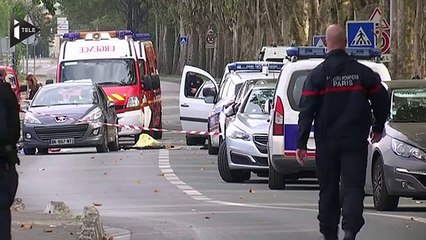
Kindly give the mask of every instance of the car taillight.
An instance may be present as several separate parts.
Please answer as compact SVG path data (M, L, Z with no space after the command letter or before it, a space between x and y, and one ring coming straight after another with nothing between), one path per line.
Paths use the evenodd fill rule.
M284 110L282 102L280 97L277 96L277 98L275 106L274 114L273 131L273 135L278 136L283 136L284 132L283 125L284 127Z

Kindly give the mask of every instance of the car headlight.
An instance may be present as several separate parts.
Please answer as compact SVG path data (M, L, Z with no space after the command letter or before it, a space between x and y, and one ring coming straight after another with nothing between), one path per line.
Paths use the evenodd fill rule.
M414 157L421 160L426 160L426 153L420 149L395 139L392 139L392 149L394 152L396 154L400 156L407 157Z
M85 121L97 121L101 118L102 114L102 110L100 108L96 108L90 112L84 117L83 118L82 120Z
M30 113L26 113L24 119L24 124L41 124L41 122L34 116Z
M230 129L228 128L229 135L228 136L233 139L239 139L247 141L250 141L251 139L250 135L245 132L242 130L236 127L234 127Z
M140 101L138 97L137 96L133 96L128 99L127 106L126 106L127 108L138 107L140 105Z

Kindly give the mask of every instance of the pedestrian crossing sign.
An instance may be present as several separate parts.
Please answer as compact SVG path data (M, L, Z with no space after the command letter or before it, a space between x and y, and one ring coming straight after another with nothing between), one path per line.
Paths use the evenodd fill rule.
M376 47L375 40L375 23L372 21L347 21L346 26L347 47L353 47L374 48Z

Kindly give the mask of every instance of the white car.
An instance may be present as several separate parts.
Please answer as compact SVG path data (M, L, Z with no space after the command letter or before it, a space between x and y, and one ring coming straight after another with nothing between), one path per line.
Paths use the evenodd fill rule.
M289 56L292 60L283 67L276 89L271 112L271 121L269 129L268 150L269 174L269 189L285 189L285 179L296 179L306 177L316 177L315 164L315 143L312 131L307 144L308 150L308 158L304 166L300 166L296 160L296 143L298 128L299 102L304 82L309 73L317 66L324 61L325 53L325 48L307 47L301 47L297 48L291 48L287 51ZM377 52L370 49L347 48L347 52L355 58L359 59L359 62L369 67L380 76L382 81L391 81L389 72L385 65L377 61L368 60L378 56Z
M274 93L275 84L259 84L251 89L242 101L241 105L238 109L229 107L226 111L226 116L233 118L229 122L226 131L226 139L220 144L218 159L218 168L221 178L226 182L242 182L250 179L252 171L262 177L266 177L268 173L267 150L267 142L268 138L267 134L269 123L268 124L269 115L267 107L269 102L272 98Z
M217 154L220 141L224 139L223 133L225 122L225 118L224 109L234 102L235 98L244 82L250 80L257 79L261 80L278 79L279 72L284 64L282 63L256 62L238 62L233 64L228 64L222 82L219 86L211 75L202 69L185 65L181 81L180 96L179 100L180 108L180 118L182 126L182 130L189 131L201 131L218 132L219 134L209 136L205 135L187 134L186 139L187 145L191 145L204 144L208 138L209 154ZM197 79L201 79L202 84L195 95L189 94L188 90L190 84L187 80L191 77L194 78L194 75Z

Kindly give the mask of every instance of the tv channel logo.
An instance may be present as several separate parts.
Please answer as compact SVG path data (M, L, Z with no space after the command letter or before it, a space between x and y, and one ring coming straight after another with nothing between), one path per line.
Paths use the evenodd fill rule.
M41 30L30 23L22 19L17 18L12 16L10 20L10 47L12 47L21 42L32 36L40 31Z

